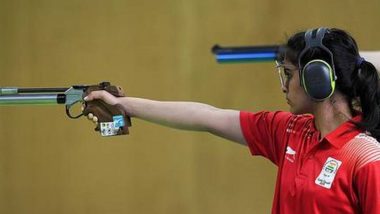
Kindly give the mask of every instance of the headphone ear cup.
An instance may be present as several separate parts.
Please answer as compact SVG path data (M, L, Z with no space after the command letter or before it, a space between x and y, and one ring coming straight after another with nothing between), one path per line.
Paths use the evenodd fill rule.
M326 62L322 60L312 60L303 67L301 77L302 85L304 89L309 96L315 100L322 101L330 97L333 93L335 89L335 80L331 66Z

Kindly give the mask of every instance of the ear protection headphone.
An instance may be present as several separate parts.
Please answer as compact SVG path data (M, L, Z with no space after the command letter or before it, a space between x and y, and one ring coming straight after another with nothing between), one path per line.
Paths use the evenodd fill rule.
M301 85L309 96L313 99L317 101L322 101L330 97L333 93L335 89L335 82L337 78L335 74L333 55L329 49L323 45L322 41L325 35L325 34L330 31L326 28L320 28L316 29L312 29L305 32L305 47L300 54L298 58L298 62L300 70L300 81ZM320 59L314 59L310 61L303 63L302 59L307 52L313 48L318 48L328 54L330 62Z

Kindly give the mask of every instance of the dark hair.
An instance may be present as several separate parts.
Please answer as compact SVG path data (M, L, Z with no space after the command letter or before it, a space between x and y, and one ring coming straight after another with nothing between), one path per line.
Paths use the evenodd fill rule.
M373 64L367 61L362 61L358 51L358 47L356 41L346 32L340 29L332 28L324 35L323 44L332 52L334 61L335 72L337 77L336 84L336 89L346 96L347 100L350 104L351 110L360 110L363 114L363 120L355 125L371 133L373 137L380 141L380 89L379 76L377 71ZM300 32L292 36L284 46L280 55L281 60L286 59L293 64L298 66L298 59L300 52L304 49L305 45L304 32ZM301 66L306 65L303 63L317 58L325 60L330 63L330 58L326 52L322 51L318 48L313 48L302 57Z

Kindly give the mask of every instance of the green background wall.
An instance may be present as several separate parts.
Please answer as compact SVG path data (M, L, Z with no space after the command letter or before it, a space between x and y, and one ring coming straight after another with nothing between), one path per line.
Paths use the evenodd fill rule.
M338 27L348 30L357 40L362 50L380 50L380 31L378 27L380 1L341 1L335 0L309 1L237 0L232 1L202 0L44 0L0 0L0 86L39 87L64 87L76 84L92 84L106 80L123 87L128 95L161 100L179 100L203 102L219 107L253 111L287 109L273 63L222 65L216 63L209 49L216 43L227 45L253 45L279 43L295 32L318 26ZM93 131L93 125L85 119L73 120L66 118L63 106L19 106L15 107L0 107L0 214L41 214L48 213L63 214L170 213L193 214L270 213L277 168L261 157L252 157L246 147L203 133L187 132L164 128L134 118L130 136L103 138Z

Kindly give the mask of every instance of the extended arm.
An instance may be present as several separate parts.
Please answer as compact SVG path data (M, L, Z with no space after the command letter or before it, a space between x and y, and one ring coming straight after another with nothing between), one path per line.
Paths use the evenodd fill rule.
M220 109L206 104L193 102L165 102L139 98L127 97L117 98L104 91L95 91L88 95L85 101L90 101L94 99L100 99L111 105L119 105L126 111L129 116L138 118L158 124L174 128L187 130L200 131L206 131L229 140L242 144L246 144L240 127L240 122L239 111L233 110Z

